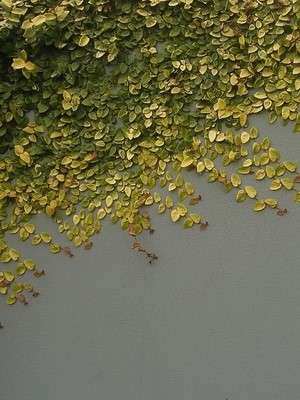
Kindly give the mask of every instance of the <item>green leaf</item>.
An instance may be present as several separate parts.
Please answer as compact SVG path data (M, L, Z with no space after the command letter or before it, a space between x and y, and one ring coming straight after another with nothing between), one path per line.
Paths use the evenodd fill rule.
M12 295L8 297L6 301L8 305L12 305L16 303L16 297Z

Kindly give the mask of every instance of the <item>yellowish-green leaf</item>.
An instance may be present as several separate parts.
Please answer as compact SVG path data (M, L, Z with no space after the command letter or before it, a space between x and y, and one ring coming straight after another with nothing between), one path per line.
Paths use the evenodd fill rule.
M176 189L176 185L175 182L171 182L168 187L168 190L171 191L175 190Z
M26 270L26 267L22 264L21 264L17 267L16 271L17 275L21 276L21 275L25 274Z
M111 207L113 203L113 199L111 195L108 195L106 198L105 203L106 201L106 205L107 207Z
M204 171L205 169L205 165L203 161L199 161L197 164L197 172L200 173Z
M262 200L258 200L258 202L257 200L253 209L258 212L259 211L263 211L261 210L265 209L266 205L264 201Z
M241 184L241 179L239 175L237 174L232 174L230 180L231 178L231 182L232 186L237 187Z
M27 224L24 224L24 227L26 231L30 234L33 234L35 230L35 228L34 224L29 223L25 223Z
M29 165L31 163L31 159L29 153L24 151L24 152L19 155L20 159L25 162L25 163Z
M275 168L272 166L268 166L270 165L266 166L266 174L268 178L273 178L275 176L276 172Z
M173 207L174 201L173 203L173 199L169 196L166 196L165 203L166 207L169 208Z
M173 87L171 90L171 94L177 94L181 92L181 89L178 87Z
M26 268L27 269L31 271L35 269L36 265L36 264L33 260L29 259L25 259L23 262L23 263Z
M2 5L7 8L11 8L13 4L12 0L1 0L0 6L1 5Z
M10 271L4 271L3 274L4 277L7 282L11 282L14 281L15 277L14 273Z
M180 218L181 216L177 208L173 209L171 211L171 219L173 222L177 222Z
M295 197L295 201L299 203L300 203L300 191L298 191L297 193L296 191Z
M274 179L271 184L270 186L270 190L274 191L278 190L282 187L282 183L281 183L280 179Z
M248 196L248 197L253 198L255 198L257 194L257 193L256 189L252 186L247 185L246 187L245 185L245 191Z
M158 207L158 213L161 214L164 212L165 212L166 208L165 204L164 203L160 203Z
M210 130L208 133L208 137L210 142L214 142L216 138L218 132L215 130Z
M239 203L245 201L247 197L245 190L242 190L242 189L238 191L236 195L236 201Z
M79 39L78 44L80 47L84 47L85 46L89 43L90 39L87 35L82 35Z
M280 154L278 150L272 147L270 147L269 150L269 157L272 162L274 162L280 159Z
M18 157L19 156L24 152L24 147L22 145L18 145L18 144L14 146L15 153Z
M289 190L293 189L294 185L294 180L292 178L288 177L284 178L281 178L281 182L284 187L288 190Z
M101 220L102 219L106 216L106 210L105 212L104 208L100 208L97 212L97 219Z
M8 291L8 288L6 287L1 287L0 285L0 294L2 295L6 295Z
M189 182L186 182L184 186L184 188L186 192L188 195L192 195L194 192L195 191L194 188L193 184Z
M278 200L273 198L267 198L265 199L264 200L265 204L268 206L272 208L276 208L278 204Z
M25 68L26 62L27 61L25 61L21 58L14 58L13 60L12 67L15 71L16 70Z
M290 111L289 107L285 106L282 108L282 118L286 120L287 119L288 119L290 115Z
M284 161L283 164L286 169L290 172L295 172L297 168L297 164L295 162L289 161Z
M264 169L260 169L256 171L255 176L256 180L260 180L264 179L264 178L266 174Z
M204 159L205 168L209 171L213 169L214 167L214 162L211 160L207 158Z
M186 229L192 228L192 227L194 223L192 219L193 218L187 217L189 218L186 218L184 222L183 227Z
M184 168L185 168L191 165L192 163L193 165L193 161L194 161L192 157L188 156L185 156L182 161L181 163L181 167Z
M243 144L247 143L250 139L250 135L249 133L245 131L246 132L242 132L241 135L241 141Z
M18 251L12 248L10 248L9 251L9 253L11 260L16 261L19 259L20 255Z
M10 296L6 299L6 303L9 305L12 305L16 303L16 297L12 295Z
M46 232L42 232L40 235L43 242L46 243L50 243L52 239L51 235Z
M81 220L80 215L76 214L73 216L73 223L76 225L78 225L80 221Z
M201 215L200 215L196 213L191 213L190 216L191 220L192 218L193 223L199 224L200 223L202 219Z

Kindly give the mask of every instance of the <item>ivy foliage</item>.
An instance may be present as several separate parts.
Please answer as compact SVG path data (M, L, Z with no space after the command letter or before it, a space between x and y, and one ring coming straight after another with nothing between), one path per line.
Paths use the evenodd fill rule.
M295 132L300 132L299 104L300 100L300 4L298 0L148 0L133 1L113 0L1 0L0 8L0 262L17 262L16 270L0 272L0 292L7 297L7 303L24 302L24 291L33 291L33 287L19 278L26 273L40 274L32 260L24 260L16 250L9 247L5 239L6 232L17 233L21 240L31 240L33 246L43 242L54 253L62 250L46 232L39 232L31 220L34 215L44 213L57 222L59 231L64 234L77 246L86 246L92 236L101 230L101 220L107 216L134 236L152 227L144 206L156 205L159 213L168 211L173 222L181 221L186 228L203 223L203 217L189 210L200 199L191 184L185 180L180 172L186 169L207 175L209 182L218 182L228 191L235 191L237 203L252 198L254 211L272 208L280 212L278 201L274 197L261 198L255 187L243 183L244 175L251 174L259 181L265 178L272 193L280 189L295 191L295 200L300 202L299 179L296 162L281 159L279 151L273 147L269 138L259 138L257 129L249 126L249 117L265 111L271 124L278 120L291 123ZM178 201L164 194L165 188L178 194Z

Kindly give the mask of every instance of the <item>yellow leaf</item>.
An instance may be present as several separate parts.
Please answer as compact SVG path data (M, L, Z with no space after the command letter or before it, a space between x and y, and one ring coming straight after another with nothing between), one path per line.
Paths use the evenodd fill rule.
M231 179L232 186L237 187L241 184L241 179L239 175L237 174L233 174L230 179Z
M262 200L260 200L256 202L254 207L253 209L258 212L259 211L263 211L261 210L265 209L266 206L264 201Z
M177 222L181 216L178 210L176 208L172 210L171 211L171 219L173 222Z
M267 205L272 208L273 208L277 207L278 203L278 200L277 200L273 198L266 198L264 201L266 205Z
M199 161L197 165L197 172L200 173L204 171L205 169L205 165L203 161Z
M216 138L217 134L217 131L215 130L210 130L208 134L208 137L210 142L214 142Z
M242 132L241 135L241 141L243 144L247 143L250 139L250 135L249 133L245 131L246 132Z
M280 189L282 185L281 181L279 180L281 179L274 179L271 184L270 189L270 190L275 191Z
M80 47L84 47L85 46L89 43L90 39L88 36L84 35L82 35L79 40L78 44Z
M239 203L245 201L246 197L246 192L243 190L239 190L236 195L236 201Z
M297 164L295 162L289 161L284 161L283 164L286 169L290 172L295 172L297 168Z
M33 63L29 61L28 60L25 64L25 69L29 71L33 71L37 69L37 66Z
M21 145L15 145L14 150L15 150L15 154L19 156L24 152L24 147Z
M288 190L289 190L293 189L294 185L294 180L292 178L286 177L288 178L282 178L281 181L282 185Z
M278 150L272 147L270 147L269 150L269 157L272 162L273 162L277 161L280 157L280 154Z
M256 189L252 186L245 186L245 191L248 196L248 197L253 198L255 198L257 193Z
M171 90L171 94L177 94L181 92L181 89L178 87L173 87Z
M188 156L185 156L182 161L181 163L181 167L184 168L190 166L193 162L194 161L192 157Z
M73 217L73 221L74 225L78 225L81 219L79 215L77 214L76 213Z
M21 69L25 67L26 63L23 59L19 58L15 58L13 59L12 68L15 70Z
M113 203L113 199L112 196L108 195L106 198L106 205L107 207L111 207L112 203Z
M1 1L1 5L2 5L7 8L11 8L13 3L12 4L12 0L3 0Z
M8 305L12 305L16 303L16 297L14 296L9 296L6 301L6 302Z
M214 167L214 162L211 160L207 158L204 159L205 168L209 171L213 169Z
M26 164L30 164L31 160L30 156L28 152L24 152L19 155L20 159L26 163Z
M3 273L4 277L7 282L12 282L15 278L15 277L14 273L13 273L9 271L4 271Z

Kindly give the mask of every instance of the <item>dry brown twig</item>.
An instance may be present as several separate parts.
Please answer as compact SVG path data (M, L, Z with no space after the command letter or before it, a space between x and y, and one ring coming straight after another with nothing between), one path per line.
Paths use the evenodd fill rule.
M288 211L285 207L284 209L278 208L277 213L278 216L283 216L287 214L288 212Z
M66 246L61 248L63 254L71 258L71 257L75 256L74 255L71 250L70 247Z
M37 278L38 278L46 274L45 271L45 270L37 270L33 272L33 275Z
M208 221L207 221L203 223L200 223L200 230L206 230L207 229L209 225Z
M25 305L28 305L28 302L24 294L17 294L16 297L17 300L21 303Z
M85 242L84 245L84 249L86 250L90 250L93 246L93 242L89 241L87 242Z
M189 202L190 205L195 205L199 203L199 201L203 200L202 199L202 197L199 193L198 195L192 197Z
M137 250L138 252L143 253L148 260L149 264L151 264L156 260L158 259L158 256L154 253L149 252L144 248L143 247L139 241L135 240L133 243L132 248L133 249Z

